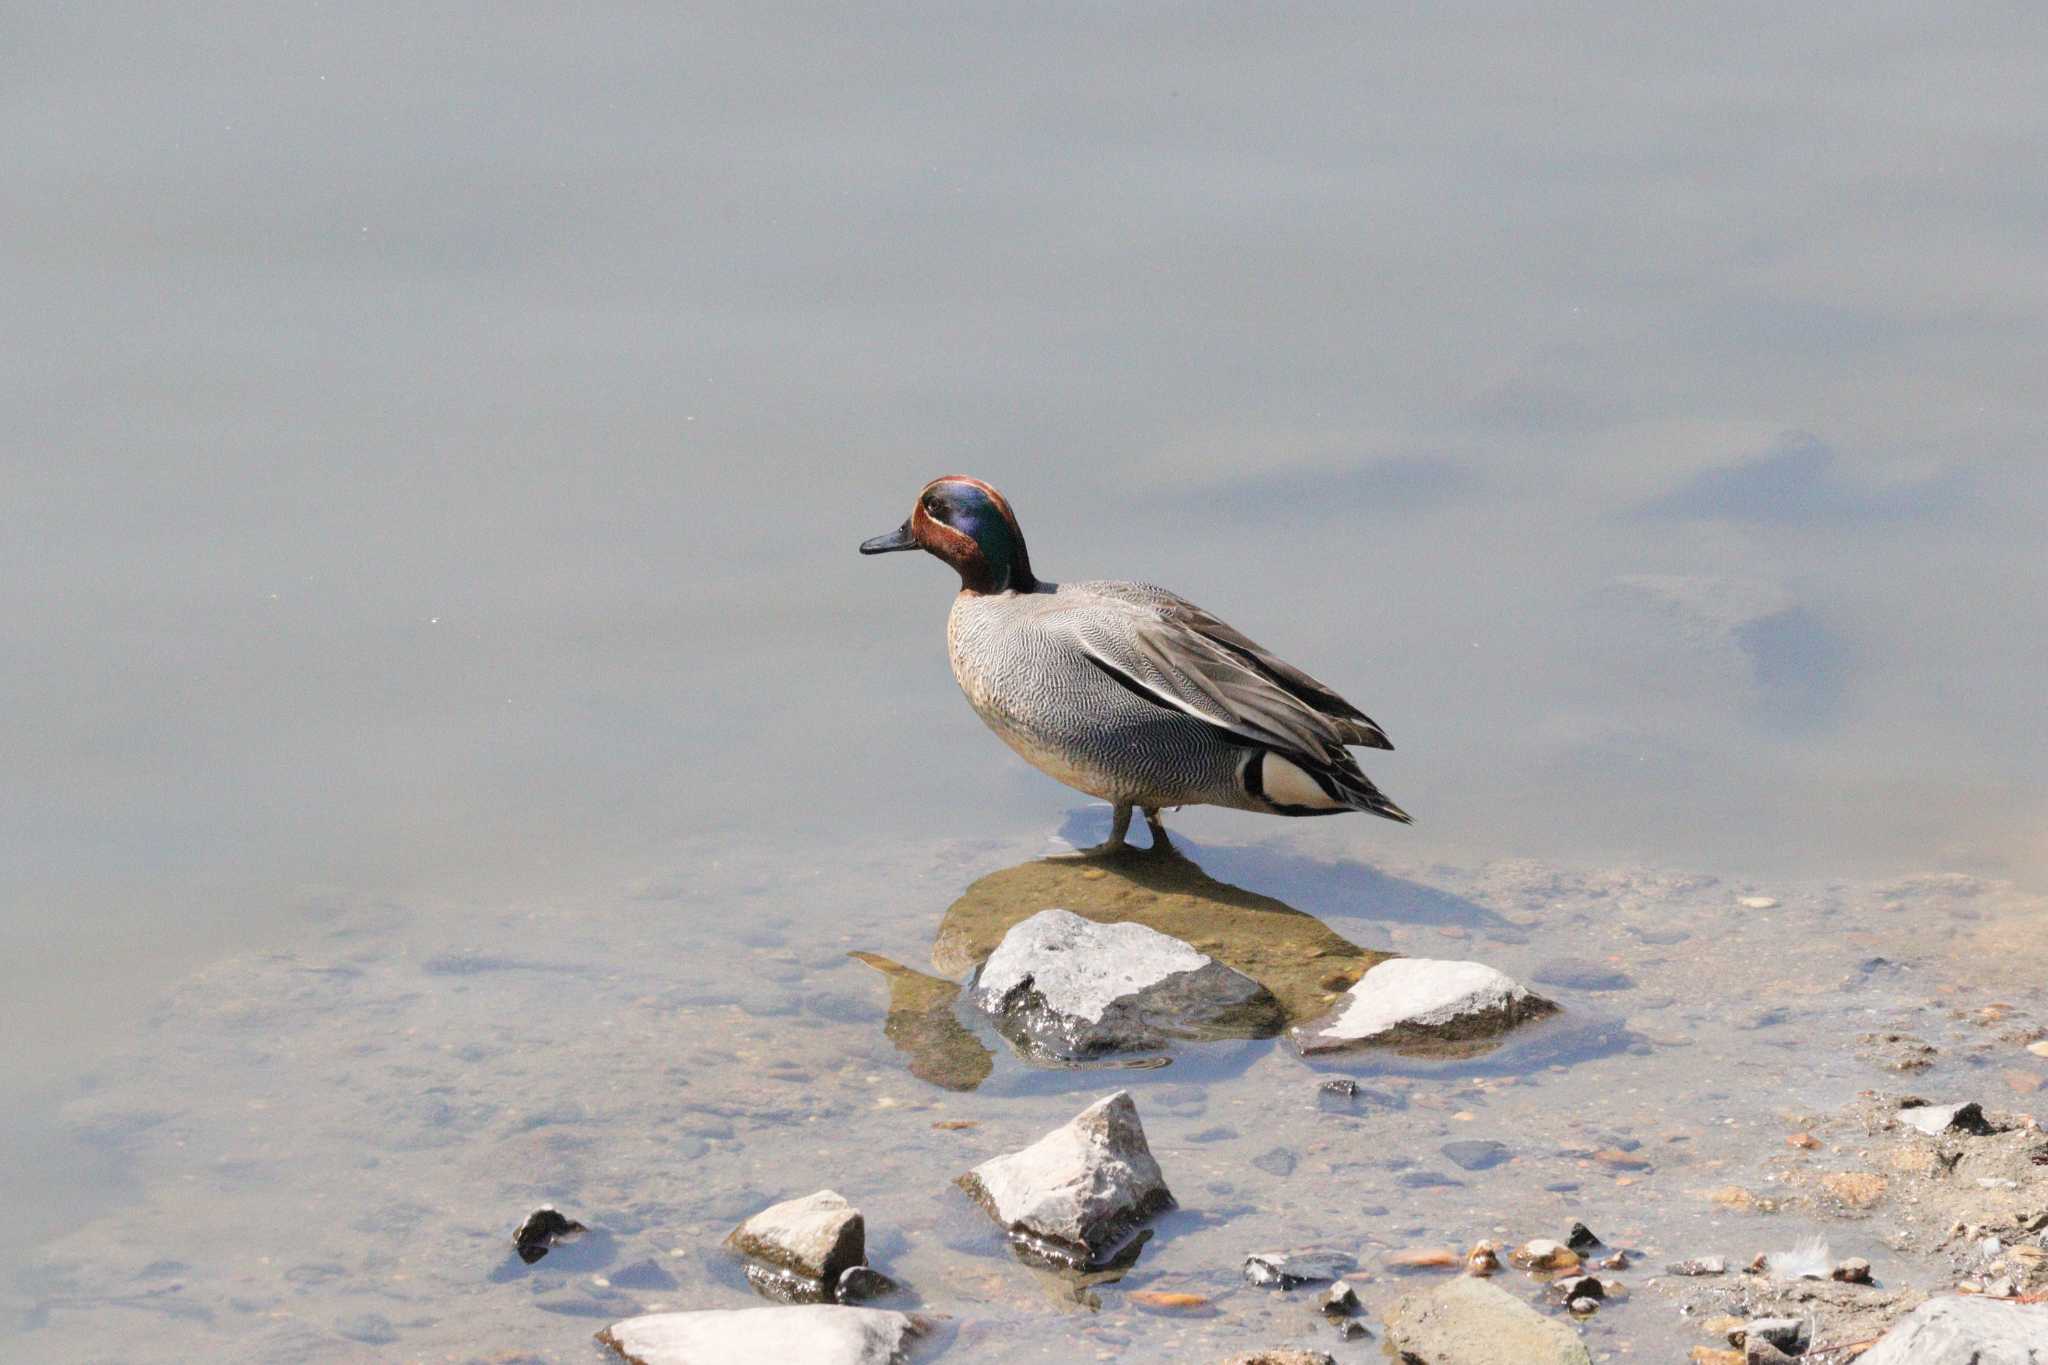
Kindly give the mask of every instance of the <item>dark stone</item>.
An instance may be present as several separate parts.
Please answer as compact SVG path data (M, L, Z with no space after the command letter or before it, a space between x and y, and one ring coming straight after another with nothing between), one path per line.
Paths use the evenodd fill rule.
M1244 1277L1254 1285L1291 1289L1303 1284L1333 1281L1357 1268L1356 1258L1342 1252L1321 1250L1302 1250L1283 1253L1260 1253L1247 1257L1244 1266Z
M352 1340L372 1345L388 1344L397 1340L398 1335L389 1320L377 1313L365 1313L345 1318L336 1323L335 1329L339 1334Z
M1596 1277L1587 1275L1561 1277L1551 1282L1551 1291L1568 1302L1582 1298L1601 1299L1605 1297L1605 1289Z
M1788 1355L1796 1356L1805 1353L1811 1345L1811 1323L1803 1318L1778 1317L1753 1319L1745 1325L1745 1342L1764 1341Z
M676 1278L652 1258L645 1258L611 1272L606 1277L614 1287L633 1290L662 1291L677 1288L679 1283Z
M1291 1150L1284 1147L1275 1147L1256 1157L1250 1163L1256 1168L1273 1175L1283 1177L1291 1175L1297 1164L1297 1157Z
M1635 983L1627 974L1605 964L1585 959L1561 958L1542 963L1533 970L1529 979L1540 984L1590 991L1604 991L1628 989Z
M843 1304L860 1303L889 1298L902 1292L902 1287L889 1277L867 1265L856 1265L847 1268L840 1276L836 1289L836 1301Z
M1356 1314L1362 1306L1355 1290L1347 1281L1337 1281L1318 1298L1318 1306L1327 1317L1342 1318Z
M1462 1186L1463 1182L1439 1172L1424 1170L1403 1172L1395 1178L1395 1183L1400 1186L1412 1189L1455 1187Z
M1605 1245L1600 1238L1595 1234L1582 1222L1573 1222L1566 1240L1567 1247L1581 1255Z
M1225 1125L1218 1125L1190 1135L1187 1140L1196 1143L1210 1143L1235 1139L1240 1136L1238 1130Z
M1325 1112L1351 1113L1369 1105L1394 1110L1406 1108L1406 1097L1393 1093L1363 1087L1350 1078L1336 1078L1322 1083L1317 1090L1317 1106Z
M1483 1171L1510 1159L1511 1150L1501 1142L1489 1140L1460 1140L1443 1144L1439 1151L1452 1163L1467 1171Z
M543 1258L556 1243L572 1240L587 1230L584 1225L563 1215L552 1206L541 1206L528 1215L514 1232L514 1247L522 1262L532 1264Z
M781 1303L799 1305L826 1303L830 1301L830 1292L824 1283L784 1268L747 1261L743 1266L745 1276L754 1291L764 1298Z

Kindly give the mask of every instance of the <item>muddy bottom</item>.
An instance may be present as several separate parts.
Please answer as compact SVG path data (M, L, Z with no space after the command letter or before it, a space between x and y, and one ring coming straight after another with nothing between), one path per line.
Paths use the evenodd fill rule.
M1506 970L1564 1007L1497 1050L1452 1059L1374 1054L1311 1067L1274 1038L1184 1045L1143 1066L1036 1067L962 1011L951 989L988 935L1068 888L1042 839L943 849L864 846L794 868L771 843L678 849L657 873L570 904L405 904L334 897L311 909L295 952L226 960L175 987L129 1051L81 1078L64 1116L74 1143L116 1167L134 1196L43 1249L6 1295L10 1357L41 1360L605 1360L596 1330L639 1311L760 1304L720 1244L736 1222L772 1202L830 1186L865 1211L870 1261L910 1290L903 1303L951 1319L950 1360L1199 1362L1258 1347L1311 1345L1344 1359L1381 1360L1381 1310L1443 1270L1400 1271L1397 1252L1564 1235L1575 1220L1636 1255L1627 1295L1578 1325L1596 1359L1679 1359L1702 1343L1698 1286L1661 1275L1665 1262L1719 1254L1733 1265L1819 1235L1890 1288L1945 1289L1966 1272L1881 1192L1845 1202L1821 1175L1861 1168L1842 1118L1868 1089L1972 1100L2024 1117L2044 1101L2043 905L1999 884L1952 876L1893 883L1771 883L1623 868L1364 866L1339 831L1292 832L1270 844L1180 847L1191 865L1168 874L1099 867L1092 914L1142 901L1224 956L1261 953L1291 1014L1308 1011L1383 953L1477 959ZM1129 1088L1178 1203L1125 1271L1076 1279L1021 1263L951 1180L976 1162L1023 1145L1112 1089ZM1372 1339L1341 1343L1306 1291L1254 1288L1240 1273L1248 1253L1313 1246L1349 1252ZM544 1203L590 1228L529 1266L512 1251L511 1230ZM1538 1279L1507 1269L1494 1280L1551 1311ZM1203 897L1259 918L1202 919ZM1323 1081L1357 1078L1357 1100L1333 1101Z

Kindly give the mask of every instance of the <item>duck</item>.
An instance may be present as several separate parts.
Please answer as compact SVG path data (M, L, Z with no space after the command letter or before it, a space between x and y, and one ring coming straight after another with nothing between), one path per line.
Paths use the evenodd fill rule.
M1123 850L1135 810L1144 812L1155 848L1170 848L1160 811L1198 804L1293 817L1363 813L1406 824L1413 820L1364 774L1351 748L1394 749L1384 730L1330 687L1275 655L1208 611L1163 588L1140 582L1097 580L1057 583L1036 577L1016 514L1003 494L979 479L949 474L926 483L902 526L860 544L863 556L922 549L955 569L961 583L948 615L947 644L954 677L977 715L1016 753L1056 780L1113 806L1110 837L1090 854Z

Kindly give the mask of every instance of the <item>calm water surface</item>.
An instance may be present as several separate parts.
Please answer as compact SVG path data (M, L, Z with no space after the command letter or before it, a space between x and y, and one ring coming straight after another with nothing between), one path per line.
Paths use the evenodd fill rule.
M1077 803L982 731L944 668L942 567L854 556L936 472L973 472L1011 495L1046 576L1141 576L1181 590L1346 691L1401 745L1367 766L1419 826L1183 815L1214 874L1311 911L1386 927L1374 865L1485 897L1489 866L1672 868L1737 884L1873 885L1942 870L2048 890L2047 676L2048 362L2047 20L2035 6L1866 7L1853 18L1720 4L1621 16L1513 5L1363 15L1350 8L802 11L710 6L572 14L461 5L401 17L330 6L97 6L14 12L0 47L4 476L0 947L0 1143L17 1231L0 1263L46 1353L52 1296L74 1300L67 1351L147 1356L153 1314L111 1303L109 1244L150 1241L184 1141L232 1164L222 1104L293 1114L398 1092L337 1081L340 1058L286 1046L239 1054L213 1010L237 999L279 1039L319 1024L351 1048L389 1027L435 1032L482 1105L569 1104L589 1048L609 1047L617 1088L718 1064L697 1031L623 1023L626 1002L782 952L778 990L845 1001L811 1042L879 1067L882 996L849 947L911 962L970 880L1043 850ZM302 1219L286 1189L368 1200L354 1173L391 1134L337 1127L260 1139L289 1172L221 1195L258 1222ZM661 1205L706 1227L784 1181L720 1167L703 1210L632 1188L658 1153L617 1150L604 1203ZM494 1239L545 1177L438 1194ZM233 1352L295 1349L231 1327L275 1302L215 1286L206 1327ZM225 1226L141 1260L221 1268L245 1250ZM418 1350L457 1351L471 1309L421 1309ZM460 996L486 987L524 1030L507 1053ZM476 976L419 969L438 952L551 964ZM585 1139L653 1141L630 1105L591 1119ZM511 1135L455 1124L464 1161L505 1161ZM357 1285L376 1231L315 1261ZM920 1140L886 1190L956 1156ZM1205 1081L1217 1106L1279 1058ZM1017 1112L1014 1137L1073 1106L1067 1094ZM350 1003L345 966L391 994ZM764 1013L757 1046L810 1017ZM797 1159L757 1135L746 1162Z

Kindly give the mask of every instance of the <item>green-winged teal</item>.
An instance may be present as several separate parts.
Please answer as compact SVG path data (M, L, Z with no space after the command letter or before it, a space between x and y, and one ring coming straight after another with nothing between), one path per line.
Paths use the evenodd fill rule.
M1134 808L1143 809L1158 843L1166 838L1157 813L1162 807L1207 804L1292 816L1365 812L1406 823L1411 819L1369 781L1346 746L1392 749L1380 727L1322 683L1282 661L1210 613L1159 587L1119 581L1047 583L1034 576L1018 521L1003 495L979 480L950 475L928 483L901 528L860 545L863 555L922 548L956 568L962 582L948 621L949 654L956 679L978 714L1009 745L1046 774L1115 806L1112 833L1103 850L1122 847Z

